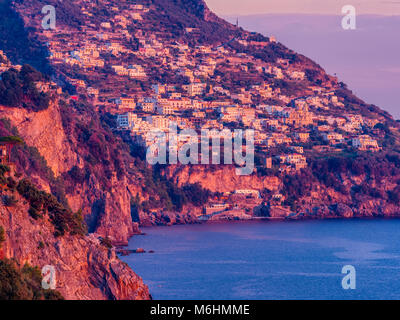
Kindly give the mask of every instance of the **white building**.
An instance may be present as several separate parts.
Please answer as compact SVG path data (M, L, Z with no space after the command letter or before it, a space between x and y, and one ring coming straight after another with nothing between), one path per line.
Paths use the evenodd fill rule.
M331 132L327 133L323 133L322 135L324 140L327 141L332 144L341 143L345 142L344 141L344 139L343 135L335 132Z
M368 150L373 151L378 151L380 148L377 141L371 138L370 136L366 135L362 135L352 139L352 146L360 150L364 150L364 151Z
M243 195L247 195L246 196L250 195L257 198L261 198L260 197L259 191L255 190L247 189L240 189L242 190L237 190L236 189L235 194Z
M119 129L128 129L132 127L137 119L137 115L132 112L128 112L123 114L118 115L117 120L117 124Z

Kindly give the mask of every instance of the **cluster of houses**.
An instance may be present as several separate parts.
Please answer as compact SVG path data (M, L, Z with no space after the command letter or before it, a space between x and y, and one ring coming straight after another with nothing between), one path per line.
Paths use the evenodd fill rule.
M111 7L111 16L104 21L95 18L96 1L82 0L81 12L87 19L78 31L59 28L42 32L40 36L45 38L53 66L62 68L67 80L77 91L93 98L93 105L115 115L117 120L117 129L129 132L133 141L146 147L153 143L148 133L155 129L165 132L168 143L171 123L176 124L178 130L192 129L198 132L208 128L210 137L224 138L225 130L253 129L256 152L263 157L260 166L267 169L276 169L285 174L293 174L308 167L307 157L310 153L340 152L347 148L373 152L382 150L372 133L379 119L346 112L345 100L337 95L332 85L318 86L307 81L306 72L287 59L279 58L274 62L268 62L225 45L190 45L182 40L166 38L162 31L147 32L134 26L145 22L153 7L124 1ZM261 48L273 45L277 41L273 36L259 42L243 36L234 40L240 46ZM307 96L300 97L275 84L280 82L295 83L307 83ZM262 201L258 190L238 190L228 196ZM224 202L209 205L205 209L205 214L212 214L235 208ZM224 73L239 73L246 80L244 84L227 85ZM36 82L36 88L40 91L60 90L54 82ZM0 50L0 74L12 66ZM159 77L153 80L154 73L176 75L181 81L173 81ZM195 36L201 31L195 27L185 27L186 36ZM0 162L8 161L6 147L0 145ZM272 201L278 204L286 199L281 193L272 195ZM195 138L181 136L178 146Z
M204 101L198 93L194 98L188 93L177 92L175 86L158 84L152 86L153 94L145 97L133 98L120 98L116 103L118 107L116 111L117 117L118 129L130 131L133 139L147 146L152 142L146 140L147 133L155 128L164 132L168 135L170 124L175 122L179 130L192 129L200 131L202 129L218 130L219 134L223 134L223 129L238 128L254 129L255 146L261 151L265 151L265 165L268 169L273 167L270 154L267 156L269 150L274 147L287 146L288 154L275 154L280 171L288 173L297 171L307 167L307 160L304 149L309 144L308 149L315 151L310 139L311 135L318 137L321 153L329 150L342 151L344 147L349 146L364 151L380 151L377 140L363 133L364 128L372 129L379 121L375 119L368 119L360 115L346 114L336 116L318 114L309 110L316 107L311 102L321 103L328 95L330 104L332 100L332 93L321 93L312 98L294 99L285 106L273 105L249 105L235 104L233 100L227 101ZM332 149L322 149L323 145ZM264 83L261 87L268 87Z
M128 130L134 140L146 145L150 143L146 138L148 132L156 128L168 133L170 122L176 123L179 130L190 129L231 130L236 128L253 129L256 149L265 155L265 167L270 168L278 163L279 170L290 173L307 167L307 151L320 149L341 151L346 145L362 150L378 151L380 147L375 139L364 132L364 128L372 128L378 123L379 119L369 119L357 114L332 114L330 110L345 107L342 99L338 97L332 87L310 85L307 90L309 96L299 97L286 92L268 79L281 79L292 82L305 81L307 73L290 63L289 59L279 58L273 63L264 61L246 53L236 51L230 46L201 45L193 46L178 40L165 39L161 32L146 33L142 28L132 28L133 23L142 23L152 9L141 4L125 3L111 8L111 16L105 21L92 20L95 2L86 0L81 7L82 14L88 18L77 33L61 29L44 31L53 64L62 64L75 70L66 78L78 91L94 98L94 104L103 106L117 116L118 130ZM223 72L235 72L239 70L245 76L253 76L262 80L252 81L242 86L227 86L221 76ZM155 66L161 72L166 70L187 79L182 83L160 82L152 83L151 75ZM244 36L235 40L240 46L261 48L273 44L277 40L272 37L258 42ZM120 87L113 89L113 83L91 80L112 77L113 82L125 84L122 91ZM272 155L277 159L272 166L270 150L286 146L285 152ZM194 27L185 27L185 33L195 36L200 31ZM72 78L72 74L77 74L80 67L86 76L81 79ZM39 91L49 91L48 84L37 83ZM141 91L130 92L130 87L140 87ZM129 80L135 80L135 86L129 86ZM138 44L135 49L132 42ZM127 55L132 60L126 61Z

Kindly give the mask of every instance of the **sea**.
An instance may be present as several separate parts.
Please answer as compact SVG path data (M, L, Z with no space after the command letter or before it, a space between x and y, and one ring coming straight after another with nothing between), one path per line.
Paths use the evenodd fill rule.
M323 299L338 300L400 299L400 220L396 219L280 221L264 221L213 223L160 227L142 228L145 235L135 236L129 241L129 249L142 248L155 253L132 254L121 258L140 276L149 287L154 300L319 300Z

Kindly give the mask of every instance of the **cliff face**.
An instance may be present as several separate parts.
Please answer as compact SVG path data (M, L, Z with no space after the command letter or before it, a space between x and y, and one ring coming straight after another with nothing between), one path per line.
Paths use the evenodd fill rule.
M5 230L5 240L2 244L3 257L16 259L22 265L26 263L41 268L46 265L55 266L57 289L66 299L88 299L92 300L115 299L122 300L129 299L150 299L148 289L140 278L124 263L117 258L114 249L109 249L101 245L97 235L83 236L72 236L54 237L52 226L47 219L35 220L28 215L28 207L22 197L17 197L18 204L8 207L0 204L0 224ZM7 195L3 193L2 198Z
M249 176L236 176L234 166L169 166L164 173L179 185L198 183L214 192L225 193L233 193L237 190L244 189L257 190L263 194L264 202L272 204L267 211L267 215L272 217L302 219L346 218L363 217L400 217L399 202L400 163L396 157L384 154L378 156L371 154L361 156L351 161L338 157L315 159L310 163L308 168L292 176L279 175L275 176L266 176L254 174ZM248 208L250 214L259 215L260 203L256 201L253 205L248 200L238 199L238 204L244 208ZM273 197L277 194L283 195L282 201L274 201ZM325 167L325 163L331 163L332 168Z
M34 112L24 104L14 107L0 105L0 136L19 135L25 143L15 148L11 155L12 166L11 175L3 176L6 167L1 166L0 201L0 225L5 231L5 242L1 243L0 258L13 258L21 265L25 263L41 268L46 265L55 266L57 281L57 289L66 299L151 299L147 288L139 277L124 263L119 260L114 251L101 243L100 238L109 238L112 242L125 244L130 236L139 231L137 225L133 223L130 210L131 197L138 192L134 173L128 177L126 164L129 160L120 155L118 141L112 139L112 135L100 126L99 119L83 111L76 113L70 111L74 106L61 105L58 97L54 96L47 107ZM74 235L67 230L68 220L71 212L76 212L82 209L89 228L90 236ZM34 185L48 194L32 189L18 189L23 178L33 181ZM56 195L61 202L55 203L50 193ZM93 126L90 131L86 130L88 121ZM58 227L65 231L59 233ZM51 202L53 207L47 207ZM50 216L51 209L54 214Z
M37 112L30 112L25 109L19 108L12 108L0 106L0 118L6 118L10 120L13 126L15 126L20 134L28 145L36 147L40 153L46 160L48 165L51 169L56 177L72 168L75 164L79 163L79 159L77 155L72 149L63 128L59 108L57 103L51 103L49 107L45 110Z
M166 169L166 175L173 179L177 184L181 186L189 183L192 184L198 183L213 192L234 192L241 189L253 189L260 190L267 189L273 191L277 191L282 182L276 177L258 177L257 175L241 176L237 175L233 166L223 165L215 168L208 166L203 166L181 166L180 167L170 166Z
M135 187L131 188L129 187L132 182L127 177L123 177L122 180L116 180L112 181L112 186L110 191L104 191L97 183L90 179L87 185L82 186L82 190L77 192L73 195L67 196L69 203L74 204L73 207L78 208L78 204L83 208L90 208L87 218L90 231L95 232L111 239L114 244L126 245L129 239L132 235L140 233L138 224L132 222L131 209L131 199L136 192L131 192ZM88 198L82 198L82 195L86 195ZM89 210L83 210L88 212Z
M116 243L125 244L132 235L138 232L137 225L132 222L130 204L131 197L139 192L134 179L125 175L117 178L115 172L111 172L112 176L108 181L109 185L107 190L97 176L89 172L87 178L80 184L75 184L66 194L69 204L74 211L82 209L86 217L91 232L96 232L103 236L108 236ZM74 167L85 169L84 152L73 134L66 132L63 123L59 104L56 100L45 110L37 112L30 112L24 109L0 106L0 118L10 119L11 125L17 128L20 135L28 145L36 148L46 161L56 178L65 175ZM40 185L43 190L50 191L49 183L42 177L36 177L36 183ZM101 164L96 168L104 174L105 166ZM27 177L32 175L26 172Z

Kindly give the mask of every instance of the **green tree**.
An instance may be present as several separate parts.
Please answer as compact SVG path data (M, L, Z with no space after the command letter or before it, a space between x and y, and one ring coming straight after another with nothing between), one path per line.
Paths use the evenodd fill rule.
M2 247L2 243L5 242L6 238L5 240L5 232L3 227L1 225L0 227L0 248Z
M57 291L51 290L44 290L41 285L42 277L39 269L26 264L21 268L12 260L5 259L0 261L0 300L62 300L63 298L61 294Z

